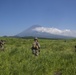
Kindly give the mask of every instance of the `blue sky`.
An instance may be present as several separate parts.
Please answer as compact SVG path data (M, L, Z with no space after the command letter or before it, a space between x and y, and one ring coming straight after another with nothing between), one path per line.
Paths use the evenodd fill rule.
M76 0L0 0L0 36L7 35L13 35L17 34L33 25L38 24L45 27L53 27L61 29L65 29L76 30Z

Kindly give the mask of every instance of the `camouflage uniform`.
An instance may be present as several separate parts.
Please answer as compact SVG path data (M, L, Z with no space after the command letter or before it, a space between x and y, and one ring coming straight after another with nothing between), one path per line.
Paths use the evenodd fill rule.
M40 50L40 45L37 38L36 39L35 37L34 42L32 46L32 53L37 56L39 54Z
M0 40L0 49L4 50L4 43L6 43L2 40Z

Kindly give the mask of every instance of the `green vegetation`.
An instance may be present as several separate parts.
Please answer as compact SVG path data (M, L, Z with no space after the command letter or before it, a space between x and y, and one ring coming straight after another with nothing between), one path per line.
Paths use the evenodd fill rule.
M32 54L31 47L33 40L34 39L29 39L13 38L0 38L1 39L6 40L5 49L5 51L1 51L0 49L0 75L58 75L54 73L56 73L61 72L62 74L63 75L76 75L76 54L74 46L76 45L76 39L64 40L53 40L43 39L39 39L39 41L41 45L41 51L39 56L35 56Z

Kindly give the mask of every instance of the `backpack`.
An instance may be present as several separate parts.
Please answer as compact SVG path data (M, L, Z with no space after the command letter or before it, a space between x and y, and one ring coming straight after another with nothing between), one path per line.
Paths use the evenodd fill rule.
M34 42L33 47L33 49L38 49L39 47L38 42Z

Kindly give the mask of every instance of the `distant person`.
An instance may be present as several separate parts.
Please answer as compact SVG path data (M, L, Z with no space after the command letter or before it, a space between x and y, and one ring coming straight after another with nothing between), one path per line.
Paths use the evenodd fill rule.
M76 44L75 46L75 53L76 51Z
M3 50L4 50L4 46L5 42L4 40L0 40L0 49Z
M34 38L34 42L33 42L32 46L31 50L32 48L32 53L37 56L39 54L40 50L40 45L38 41L38 38L36 38L38 37Z

